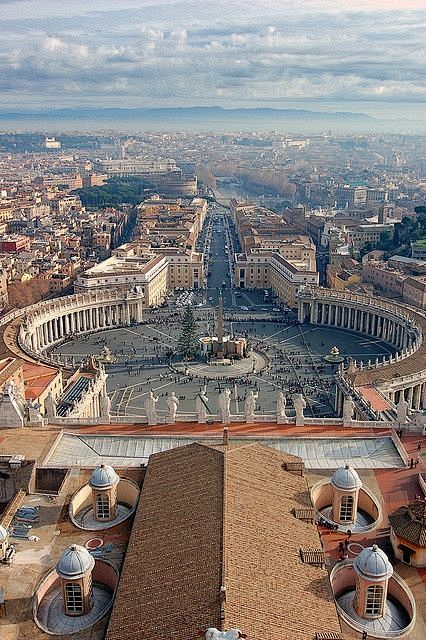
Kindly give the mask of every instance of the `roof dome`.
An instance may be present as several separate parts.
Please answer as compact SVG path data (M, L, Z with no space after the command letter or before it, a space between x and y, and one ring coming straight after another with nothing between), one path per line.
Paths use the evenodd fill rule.
M81 546L74 544L64 550L56 566L56 571L60 577L67 579L74 579L82 577L86 573L94 568L95 560L88 550Z
M0 525L0 543L4 542L7 538L8 536L8 532L5 527L4 527Z
M89 481L89 485L93 488L98 489L104 489L112 487L119 483L120 479L116 472L111 466L102 464L94 470Z
M371 547L365 548L354 561L353 566L355 571L359 576L374 580L379 580L392 577L393 572L393 568L386 555L376 544Z
M335 472L331 480L331 484L340 489L349 490L353 490L362 488L362 483L357 472L353 468L347 465L343 468L338 468Z

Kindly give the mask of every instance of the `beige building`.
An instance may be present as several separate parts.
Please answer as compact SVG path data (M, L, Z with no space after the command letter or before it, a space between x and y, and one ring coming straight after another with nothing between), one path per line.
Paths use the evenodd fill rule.
M400 298L406 303L420 309L426 309L426 276L411 276L396 269L388 266L389 262L370 261L362 266L362 276L363 282L371 284L376 288L389 296Z
M417 277L407 277L404 282L403 289L403 301L411 305L422 309L426 309L426 276L419 276Z
M201 198L194 198L189 205L180 199L166 199L158 196L154 196L137 207L137 231L140 240L154 247L178 247L182 249L194 251L196 242L207 214L208 208L207 201Z
M252 289L272 288L274 294L278 296L280 300L292 307L296 306L296 298L301 288L309 284L318 285L318 273L310 269L310 261L285 260L279 253L252 253L247 255L243 254L237 255L235 264L234 279L236 287Z
M327 265L327 286L331 288L343 290L362 281L362 273L360 264L355 260L349 257L344 257L338 262Z
M347 230L348 241L352 248L357 251L363 247L366 243L378 244L382 234L386 232L390 237L393 232L393 224L379 224L373 223L371 224L361 224Z
M402 297L404 282L407 276L397 270L388 268L384 262L370 261L362 266L362 278L363 282L371 284L375 287L388 295L395 297Z
M144 247L135 243L131 243L122 246L115 250L110 258L92 267L79 276L75 282L74 289L76 293L92 292L101 289L113 289L126 291L131 287L140 286L144 297L144 307L159 305L164 300L168 287L168 260L162 255L147 251Z
M153 252L161 255L166 258L168 265L168 272L167 287L169 291L173 291L178 288L189 289L193 289L203 288L205 283L205 277L203 259L203 254L188 250L182 250L170 247L170 248L153 249Z

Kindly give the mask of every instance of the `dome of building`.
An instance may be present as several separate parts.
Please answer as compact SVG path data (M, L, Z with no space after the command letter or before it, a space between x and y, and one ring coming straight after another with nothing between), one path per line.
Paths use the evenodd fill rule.
M347 464L344 468L340 468L336 470L331 480L331 484L340 489L347 490L354 490L362 488L362 483L357 472L353 468L348 465Z
M6 529L2 526L0 524L0 543L4 542L7 538L8 537L8 533Z
M353 566L356 573L361 577L372 580L380 580L391 577L393 573L393 568L386 555L376 544L371 547L365 548L357 557L354 561Z
M68 579L76 579L81 577L86 573L94 568L95 564L95 560L88 550L81 546L74 544L64 550L56 566L56 571L61 578Z
M111 466L102 464L94 470L89 481L89 485L93 488L98 489L105 489L113 487L119 483L120 479L116 472Z

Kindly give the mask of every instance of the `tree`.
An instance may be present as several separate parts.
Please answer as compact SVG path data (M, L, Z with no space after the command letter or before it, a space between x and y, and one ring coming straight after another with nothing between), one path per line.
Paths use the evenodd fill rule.
M196 335L196 323L192 309L188 305L184 312L182 320L182 329L178 341L178 353L186 360L194 358L198 350L198 341Z
M34 278L28 282L15 281L8 286L9 307L13 308L21 308L35 303L47 297L49 293L49 279Z

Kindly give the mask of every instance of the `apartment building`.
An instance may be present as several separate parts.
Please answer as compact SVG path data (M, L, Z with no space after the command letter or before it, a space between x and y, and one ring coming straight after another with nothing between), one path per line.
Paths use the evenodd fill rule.
M296 307L296 299L301 287L308 285L317 285L319 276L315 270L311 270L309 261L304 260L287 260L278 253L265 252L265 253L240 254L236 256L234 275L234 282L237 287L252 289L272 288L274 294L278 296L280 300L291 307Z
M194 251L196 242L207 214L208 207L206 199L195 198L188 204L179 199L166 199L158 196L154 196L137 207L137 216L136 231L141 241L149 244L154 247L179 247L185 250Z
M162 255L157 255L151 252L145 252L134 243L118 248L111 257L93 266L77 277L74 286L75 293L92 291L98 289L110 289L127 290L135 286L140 286L144 295L144 306L148 307L158 305L163 301L168 289L168 260Z
M196 289L204 287L205 281L205 276L203 258L203 254L190 250L184 250L177 248L169 247L171 248L151 248L152 251L163 256L167 259L168 267L168 272L167 287L170 292L180 288L187 289Z
M397 298L408 304L422 309L426 309L426 275L422 275L416 276L408 274L396 269L385 262L378 262L370 261L362 266L363 281L372 285L380 291L389 296Z

